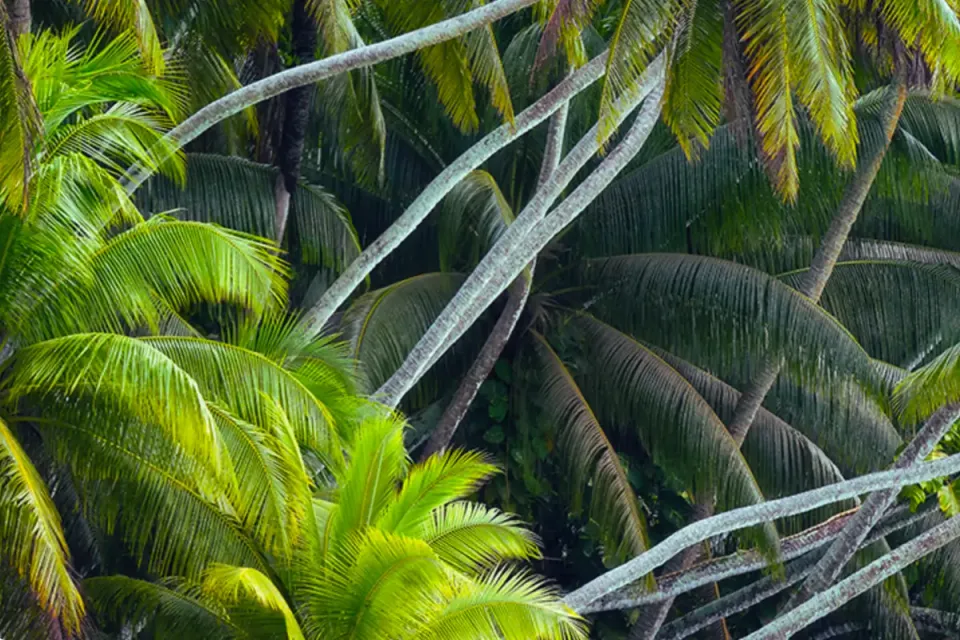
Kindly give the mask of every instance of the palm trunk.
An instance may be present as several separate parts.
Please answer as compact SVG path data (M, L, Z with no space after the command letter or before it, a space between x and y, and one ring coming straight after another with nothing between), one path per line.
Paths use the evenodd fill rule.
M354 49L310 63L294 67L238 89L202 108L168 133L167 139L175 142L177 148L181 148L218 123L258 103L296 88L314 84L328 77L362 67L369 66L404 55L425 47L447 41L489 24L534 4L539 0L496 0L460 15L420 29L377 43ZM132 193L149 177L150 173L141 167L131 167L128 172L127 192Z
M803 603L832 584L870 531L896 499L898 491L889 489L872 493L833 543L813 573L787 603L784 610L789 610ZM923 428L904 450L893 466L893 470L905 470L924 460L943 436L960 416L960 403L944 406L930 417Z
M819 593L809 600L746 638L746 640L776 640L788 637L820 619L916 561L960 537L960 516L956 516L904 544L828 589Z
M543 217L547 209L601 146L596 125L577 143L543 187L537 191L524 209L470 275L451 301L408 355L402 365L376 393L378 400L394 408L404 395L477 318L510 284L556 233L572 221L612 180L640 148L631 146L645 141L659 114L664 74L664 56L662 55L648 67L648 74L637 91L621 100L618 124L646 97L645 106L630 131L614 152L596 169L552 215Z
M20 36L29 33L31 29L31 4L30 0L13 0L10 6L10 11L9 15L10 21L10 30L15 40Z
M936 633L950 637L957 637L960 633L960 614L919 607L911 607L910 613L917 626L923 629Z
M277 152L276 162L279 172L275 189L276 212L275 233L277 244L281 246L289 217L290 199L299 181L313 86L302 86L290 91L286 97L285 108L280 145ZM291 33L293 53L300 65L309 64L314 58L317 45L317 26L307 10L306 0L296 0L293 7L291 25Z
M605 53L572 74L532 105L516 116L513 123L506 123L480 140L448 166L427 186L396 221L355 259L330 287L304 318L305 329L310 333L319 334L331 316L379 263L418 227L429 214L460 181L495 153L550 117L574 96L598 80L604 73L606 58Z
M685 549L719 535L765 523L880 490L895 489L960 472L960 453L939 460L915 464L910 467L873 473L790 496L728 511L691 524L669 536L659 544L627 562L603 574L565 597L564 602L578 612L589 610L596 603L653 571Z
M524 274L513 282L509 290L508 300L497 322L472 365L440 419L421 456L423 460L448 447L459 425L482 384L490 374L511 336L522 313L532 287L535 264L533 260ZM562 154L569 103L565 103L551 119L537 187L541 187L557 168Z

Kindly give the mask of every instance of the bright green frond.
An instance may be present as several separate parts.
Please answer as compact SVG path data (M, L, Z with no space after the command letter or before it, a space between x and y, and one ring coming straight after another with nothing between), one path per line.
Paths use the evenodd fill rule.
M2 31L0 39L0 203L14 211L21 211L26 205L25 197L30 178L33 147L34 143L33 136L37 133L39 118L30 90L28 82L21 67L17 47L10 34L5 11L0 13L0 27Z
M624 561L649 549L647 522L618 454L610 441L565 364L542 336L536 332L532 334L541 385L538 397L546 418L557 425L559 435L558 448L569 473L564 482L566 491L570 493L574 510L578 511L587 487L590 487L590 517L599 524L605 560L612 564ZM654 586L650 574L647 586Z
M230 622L226 609L202 594L197 586L186 583L158 583L118 575L105 577L90 578L84 581L84 590L93 610L101 620L134 625L150 622L160 636L178 637L187 640L233 640L241 631Z
M29 458L6 423L0 420L0 554L4 555L16 571L25 578L39 604L70 633L79 633L85 610L84 603L71 576L69 551L62 531L60 518L43 481Z
M946 349L928 364L912 372L900 382L895 391L894 401L902 420L908 424L917 424L944 405L960 400L960 344L956 344Z
M110 334L76 334L37 343L18 351L5 383L10 402L29 397L50 403L79 394L166 429L185 448L211 461L218 460L218 436L210 413L196 381L172 359L148 343L125 336Z
M498 470L483 453L454 450L448 450L434 455L409 469L398 492L376 521L376 528L400 535L413 535L431 518L434 511L453 501L468 497L488 478Z
M146 69L153 74L162 75L165 65L163 50L152 18L146 0L80 0L91 17L119 31L130 31L135 34Z
M493 177L484 170L476 170L467 175L444 199L439 212L438 227L438 241L441 271L454 271L473 267L484 256L514 219L513 211Z
M423 638L450 640L469 637L500 637L506 640L525 640L548 637L570 640L587 637L584 625L578 616L558 600L554 591L539 579L520 572L500 568L479 580L464 584L436 616L426 622L426 629L417 636Z
M457 570L471 575L492 569L505 561L529 560L541 557L536 536L513 516L482 504L463 501L457 501L434 510L430 518L421 524L415 536L427 542L442 561Z
M248 599L269 610L279 612L284 617L287 640L305 640L296 617L289 604L275 584L264 574L254 568L214 565L205 571L202 584L202 591L228 604L238 603Z

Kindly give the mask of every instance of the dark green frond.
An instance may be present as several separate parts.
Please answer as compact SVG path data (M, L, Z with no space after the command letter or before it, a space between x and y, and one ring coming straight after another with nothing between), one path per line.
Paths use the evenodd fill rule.
M443 271L455 271L472 267L487 253L514 218L513 211L493 177L485 171L478 170L470 173L444 198L439 212L438 229L438 241L440 257L440 266Z

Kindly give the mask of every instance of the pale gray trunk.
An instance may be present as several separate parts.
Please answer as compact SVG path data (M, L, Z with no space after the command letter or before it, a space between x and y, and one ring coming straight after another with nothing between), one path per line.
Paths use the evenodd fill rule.
M789 600L784 609L788 610L806 601L832 584L855 553L870 531L897 498L898 490L889 489L872 493L866 500L832 545L813 573ZM941 408L930 417L923 428L904 450L893 466L893 470L905 470L924 460L960 416L960 404L950 404Z
M522 313L531 290L536 261L531 261L526 272L514 281L509 290L508 299L494 327L440 419L421 456L422 460L448 447L458 427L483 383L490 374L511 336ZM569 103L565 103L551 118L537 187L541 187L557 168L562 154Z
M960 453L941 459L917 464L905 469L897 469L873 473L790 496L728 511L691 524L669 536L659 544L625 563L603 574L565 597L564 601L578 612L586 610L594 603L648 574L685 549L718 535L761 524L876 491L894 489L954 474L960 471Z
M851 600L925 556L960 537L960 516L956 516L904 544L826 590L822 591L796 608L783 615L758 631L747 636L746 640L776 640L789 637L817 620L822 618Z
M213 126L253 105L298 87L313 84L331 76L362 67L369 66L410 53L422 48L452 39L489 24L534 4L539 0L495 0L463 14L417 30L377 43L354 49L310 63L291 68L240 88L202 108L168 133L166 137L181 148ZM128 193L133 193L150 175L141 167L131 167L126 174L132 177L127 182Z
M402 365L377 392L376 399L394 408L416 382L496 298L554 236L568 224L600 193L635 154L652 129L660 110L665 61L662 54L649 66L647 75L635 92L624 98L620 105L618 124L646 97L644 108L624 140L554 213L544 218L544 213L577 173L598 150L601 142L597 125L582 138L564 159L542 189L538 190L524 209L470 275L454 297L411 351Z
M397 220L353 261L304 317L303 323L308 332L318 334L335 311L365 279L374 268L410 234L460 181L495 153L544 121L569 102L571 98L598 80L604 72L607 57L603 54L569 76L532 105L516 116L514 123L506 123L480 140L448 166L426 187Z

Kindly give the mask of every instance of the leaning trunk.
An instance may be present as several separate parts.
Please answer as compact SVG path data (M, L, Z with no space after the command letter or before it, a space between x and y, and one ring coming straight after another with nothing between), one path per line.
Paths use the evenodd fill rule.
M31 4L30 0L13 0L10 6L9 16L10 20L10 29L11 33L15 39L22 35L29 33L31 29Z

